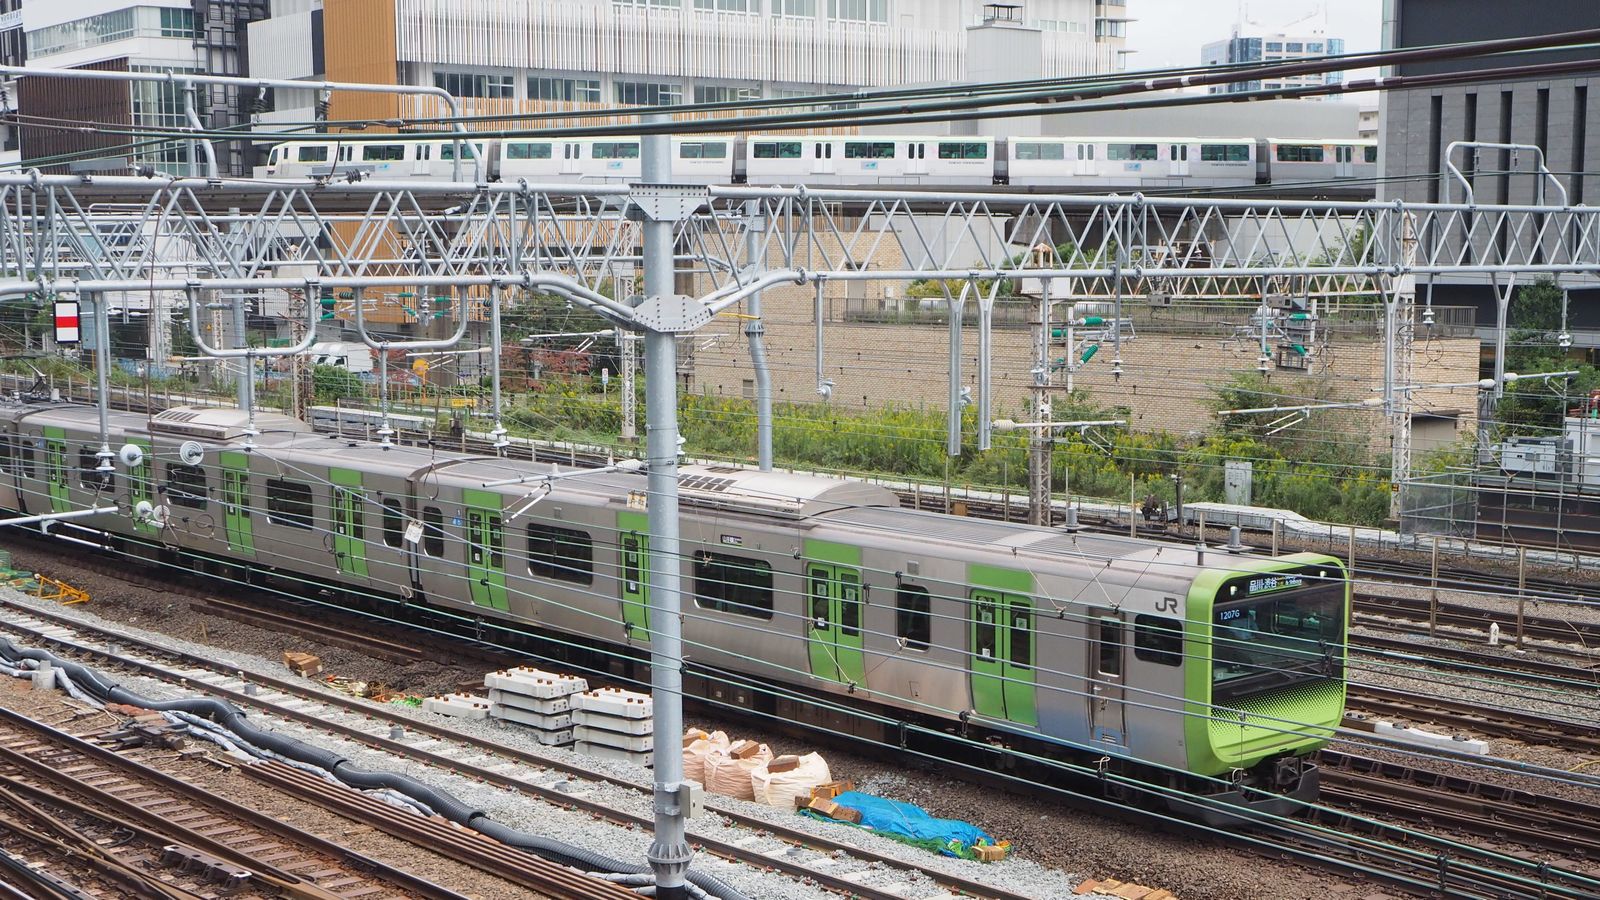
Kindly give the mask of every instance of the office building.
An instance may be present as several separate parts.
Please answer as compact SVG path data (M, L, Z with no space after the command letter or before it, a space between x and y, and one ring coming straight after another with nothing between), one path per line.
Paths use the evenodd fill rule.
M1202 62L1206 67L1248 63L1266 64L1344 53L1344 39L1329 37L1317 30L1297 34L1275 33L1257 35L1245 34L1237 26L1230 38L1206 44L1202 51ZM1233 93L1340 83L1344 76L1340 71L1263 80L1248 80L1209 87L1209 93Z

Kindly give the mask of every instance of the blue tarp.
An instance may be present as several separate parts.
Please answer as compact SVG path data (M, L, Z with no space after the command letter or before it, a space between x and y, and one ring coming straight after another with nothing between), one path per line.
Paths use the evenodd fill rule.
M860 826L937 850L945 855L970 858L971 848L979 843L996 844L995 839L978 827L960 820L935 818L920 807L913 804L885 799L858 791L849 791L832 798L834 803L860 811L862 818Z

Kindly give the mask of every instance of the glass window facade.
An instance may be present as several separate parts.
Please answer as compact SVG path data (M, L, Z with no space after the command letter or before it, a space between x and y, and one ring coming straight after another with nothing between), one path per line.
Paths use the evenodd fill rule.
M816 13L816 0L771 0L771 9L773 14L779 16L813 18Z
M888 23L887 0L828 0L828 14L831 19L878 23Z
M722 103L755 100L760 99L762 95L760 87L746 87L707 85L696 85L693 91L694 103Z
M581 79L532 76L528 80L528 95L530 99L570 102L601 103L601 82L596 79Z
M195 35L194 15L191 9L144 6L131 6L125 8L37 29L26 35L28 56L32 58L80 50L134 37L158 37L192 39Z
M615 93L616 102L626 105L636 105L653 106L681 104L683 99L683 89L681 85L669 83L639 82L616 82Z

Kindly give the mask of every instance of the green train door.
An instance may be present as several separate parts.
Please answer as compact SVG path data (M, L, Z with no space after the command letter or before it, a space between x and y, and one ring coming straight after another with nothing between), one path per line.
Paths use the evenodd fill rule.
M136 509L140 502L156 503L153 492L153 451L149 441L142 439L131 439L127 442L142 449L142 457L138 465L131 467L128 474L130 505ZM158 527L143 519L135 518L134 527L137 534L152 535L159 533Z
M365 541L364 514L364 497L361 490L362 477L360 472L335 468L329 470L329 479L333 485L332 517L334 529L334 548L339 570L344 574L362 578L368 577Z
M624 630L627 637L641 641L650 640L649 619L649 557L648 516L642 513L625 511L618 514L619 547L621 567L620 592Z
M509 610L504 563L504 531L500 495L486 491L468 489L463 491L465 509L465 526L467 565L470 594L473 604L503 611Z
M1032 574L985 566L971 566L968 578L977 586L970 593L970 681L974 711L982 716L1027 725L1037 725L1035 662L1036 641L1032 600L1028 595L1032 588Z
M864 593L860 573L860 549L852 546L807 540L805 544L807 600L809 617L808 640L810 667L813 675L845 684L865 685L865 671L863 640Z
M242 556L253 557L255 553L253 542L253 530L249 491L249 455L238 451L225 451L220 454L222 469L222 498L225 521L225 531L230 550ZM362 575L365 575L364 547L362 549Z
M46 477L52 512L65 512L71 509L69 490L70 480L67 458L67 446L64 429L56 427L44 427L43 432L45 439Z

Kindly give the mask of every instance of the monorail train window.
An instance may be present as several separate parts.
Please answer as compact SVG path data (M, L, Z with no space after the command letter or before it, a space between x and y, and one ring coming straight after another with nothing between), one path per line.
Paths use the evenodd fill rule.
M403 542L404 521L402 505L398 499L391 498L382 501L382 527L384 539L384 543L388 546L397 548L402 546Z
M895 143L887 141L846 141L844 148L844 156L848 159L895 159Z
M423 550L430 557L440 557L444 556L445 546L444 518L440 509L433 506L426 506L422 512L423 534Z
M1183 635L1182 626L1177 620L1150 615L1137 615L1135 619L1135 655L1138 660L1169 666L1180 666L1183 655Z
M362 149L362 161L399 161L405 158L405 146L400 144L367 144Z
M167 497L173 504L196 509L204 509L207 505L207 477L204 469L197 466L173 465L167 468Z
M1016 143L1015 148L1015 159L1020 160L1035 160L1052 161L1065 159L1065 146L1061 143Z
M969 160L986 160L988 156L988 145L981 142L941 142L938 146L938 158L950 160L964 159Z
M1100 618L1096 624L1098 630L1097 647L1097 671L1104 676L1121 677L1122 671L1123 621L1113 618Z
M896 635L907 648L926 651L929 647L931 636L931 595L927 589L913 585L901 584L897 591L896 624Z
M1250 147L1246 145L1228 144L1202 144L1200 158L1204 162L1248 162L1250 158Z
M307 484L269 478L265 484L268 523L299 529L312 529L314 522L314 497L312 487Z
M303 146L298 148L297 153L297 160L300 162L326 162L328 159L328 147L324 146Z
M85 446L80 451L80 485L88 490L109 492L114 491L115 476L113 471L99 471L100 461L95 448Z
M543 160L552 158L552 144L547 142L515 142L505 144L506 159L538 159Z
M803 157L803 146L801 142L761 142L753 145L753 158L760 159L798 159Z
M476 153L476 159L483 159L486 155L485 145L478 143L469 147L463 144L461 156L463 160L473 160ZM448 142L440 145L438 156L439 160L450 161L455 160L456 142Z
M1154 161L1158 159L1158 146L1154 144L1114 144L1107 144L1107 159L1115 161Z
M640 154L640 144L636 142L596 142L592 145L591 157L595 159L638 159Z
M1279 162L1323 162L1325 157L1324 148L1320 146L1302 145L1278 145L1276 149L1276 157Z
M695 602L699 608L769 620L773 617L773 576L771 567L767 562L706 551L695 554L693 567Z
M593 546L591 535L584 531L539 524L529 524L527 531L527 552L529 572L535 576L581 584L592 584L594 579Z
M1376 164L1378 155L1378 148L1374 146L1368 146L1363 148L1363 159L1366 164Z
M706 142L685 142L680 145L680 158L687 159L724 159L727 155L727 142L715 141Z

